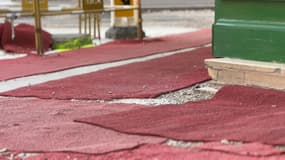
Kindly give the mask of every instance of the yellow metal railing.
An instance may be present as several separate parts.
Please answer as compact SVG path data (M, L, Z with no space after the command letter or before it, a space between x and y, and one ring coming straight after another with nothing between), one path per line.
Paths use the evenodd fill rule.
M22 9L28 11L33 11L34 7L33 9L33 0L22 0ZM41 9L43 9L47 10L48 8L48 0L39 0L39 4Z

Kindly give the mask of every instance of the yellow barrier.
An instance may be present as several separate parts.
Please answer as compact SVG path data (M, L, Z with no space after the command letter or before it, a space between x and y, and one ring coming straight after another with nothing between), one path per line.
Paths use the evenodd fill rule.
M115 11L115 17L133 17L134 15L134 10L127 10L123 11ZM121 6L119 5L127 5L129 6L134 5L134 0L114 0L115 7L117 5Z
M104 7L104 5L103 0L83 0L83 9L86 10L94 10L103 9Z
M97 15L101 13L97 13L93 12L95 13L92 13L84 14L83 18L81 14L79 17L79 28L80 34L82 31L82 21L83 23L84 33L86 34L90 34L91 36L92 26L92 22L93 24L93 36L94 38L98 37L99 38L97 39L101 39L100 32L100 16ZM87 11L102 10L102 12L104 8L104 4L103 0L79 0L79 6L81 6L83 10ZM88 31L87 29L88 27ZM98 36L97 35L98 32Z
M33 0L22 0L22 9L25 11L32 11L33 9ZM47 10L48 8L48 0L39 0L40 2L40 9L43 10Z

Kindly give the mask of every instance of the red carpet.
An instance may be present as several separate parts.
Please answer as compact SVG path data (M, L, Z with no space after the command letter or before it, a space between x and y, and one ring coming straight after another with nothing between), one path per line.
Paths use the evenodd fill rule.
M131 64L124 66L104 70L97 72L50 82L29 87L27 87L1 94L6 96L27 97L37 97L47 99L51 98L58 99L101 99L105 100L125 98L148 98L155 97L161 94L187 87L197 83L209 80L208 73L204 65L204 60L211 57L211 48L203 48L190 52L166 57L144 62Z
M4 26L5 25L0 23L0 48L2 48L2 39L4 27Z
M188 148L176 148L163 145L146 145L141 147L137 149L124 151L102 155L91 155L71 153L50 153L42 154L25 159L28 160L71 160L75 159L80 160L193 160L254 160L284 160L285 156L279 151L270 146L266 146L261 144L244 144L246 145L236 146L224 145L225 149L226 147L231 148L224 151L222 150L218 150L202 149L198 147ZM274 154L266 155L261 155L263 151L267 152L274 151ZM248 147L248 145L252 147Z
M214 98L208 101L194 102L181 105L169 105L153 108L148 108L111 114L107 115L81 119L80 122L97 125L112 129L126 133L144 135L152 135L182 140L201 141L219 141L223 139L250 142L259 142L269 144L285 144L285 100L285 92L245 87L237 86L227 86L220 90Z
M11 23L7 21L6 21L3 28L2 29L2 35L0 32L1 38L0 42L3 49L8 52L19 53L27 53L29 54L36 53L35 40L35 35L34 30L35 32L35 27L27 24L20 24L15 27L14 28L15 34L14 32L15 37L13 39L12 36L12 32ZM42 41L43 46L42 46L44 51L48 51L50 48L52 44L52 40L51 36L48 32L44 31L42 31ZM0 29L1 31L1 26Z
M207 151L222 152L232 154L247 156L252 156L263 157L267 156L278 155L282 153L285 153L273 146L263 144L259 143L249 143L232 145L217 143L219 142L213 142L211 143L206 143L202 145L195 147L198 149Z
M5 148L16 151L34 152L41 151L47 152L56 151L67 151L87 153L102 153L125 149L129 149L142 144L153 143L161 143L165 139L151 137L135 136L122 134L101 128L73 122L73 119L78 118L83 116L100 115L129 110L134 108L130 106L107 106L103 104L93 103L46 100L28 99L2 99L0 101L0 149Z
M176 50L186 48L196 47L210 43L211 43L211 30L208 29L195 32L176 35L163 37L159 38L147 39L141 42L128 41L124 41L112 42L107 44L92 48L82 49L75 51L66 52L61 54L49 56L40 57L31 55L27 57L18 59L8 60L1 60L0 63L1 67L0 72L0 80L4 80L37 74L57 71L75 67L101 63L110 62L144 56L158 53Z

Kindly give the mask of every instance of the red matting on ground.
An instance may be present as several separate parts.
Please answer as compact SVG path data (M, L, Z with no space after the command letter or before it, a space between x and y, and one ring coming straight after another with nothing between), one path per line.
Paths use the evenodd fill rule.
M12 26L10 22L6 21L2 29L0 26L0 30L2 30L0 34L0 39L1 45L4 50L8 52L19 53L27 53L29 54L36 53L35 38L35 27L31 25L27 24L20 24L15 27L14 28L14 38L13 36L12 38L13 34ZM42 31L42 43L43 51L47 51L51 48L52 44L52 35L45 31Z
M206 144L198 147L186 148L176 148L164 145L155 144L151 145L146 145L133 150L129 150L101 155L91 155L71 153L49 153L32 156L25 160L46 160L44 159L53 160L68 160L72 159L83 160L187 160L185 159L194 160L243 160L284 160L285 156L281 152L276 149L272 147L261 144L247 144L236 146L227 145L223 145L217 143L213 144ZM210 148L209 145L213 146L217 146L227 148L226 150L217 150L213 149L214 147ZM263 152L272 153L267 155L263 154ZM209 148L205 148L206 145Z
M60 54L55 54L42 57L30 55L26 57L18 59L8 60L1 60L0 63L1 68L0 71L0 80L6 80L26 76L57 71L76 67L81 66L104 63L145 56L153 54L181 49L186 48L196 47L211 43L211 29L200 30L200 31L176 35L168 36L157 38L146 39L143 41L117 41L102 45L97 47L91 48L82 49L74 51L65 52Z
M86 153L103 153L132 148L143 144L154 143L161 143L164 139L152 137L136 136L128 135L101 128L73 122L73 118L78 118L83 116L100 115L129 110L134 109L132 106L115 105L108 106L101 104L89 102L79 102L61 101L49 100L27 99L2 99L0 101L0 149L5 148L16 151L35 152L68 151Z
M150 98L172 91L187 87L197 83L205 81L210 79L207 71L204 65L204 60L211 57L211 48L202 48L195 51L175 55L144 62L131 64L119 67L104 70L97 72L49 82L4 93L0 94L5 96L28 97L35 97L47 99L53 98L54 99L96 99L105 100L127 98Z
M241 144L243 143L229 144L224 144L216 142L211 142L213 143L206 143L202 145L198 145L198 146L194 148L206 151L222 152L232 154L247 156L265 157L268 156L279 155L285 152L283 151L282 151L275 146L267 145L259 143L247 143Z
M285 92L238 86L228 86L221 89L213 99L207 101L193 102L181 105L167 105L154 108L148 108L135 110L95 117L80 119L79 122L97 125L107 128L126 133L141 135L152 135L171 138L180 140L203 141L219 141L224 139L249 142L259 142L267 144L285 144L285 100Z

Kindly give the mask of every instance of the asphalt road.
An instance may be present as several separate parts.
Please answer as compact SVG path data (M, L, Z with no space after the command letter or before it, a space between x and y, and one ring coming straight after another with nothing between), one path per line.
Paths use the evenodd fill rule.
M175 9L180 8L210 8L214 7L214 0L142 0L142 6L146 8L167 8L171 9L171 8Z
M185 9L190 8L188 9L199 8L213 8L214 6L214 0L141 0L142 4L142 7L145 8L163 9ZM105 3L108 4L110 3L110 0L104 0Z
M213 8L214 6L214 0L141 0L142 4L142 7L146 9L193 9ZM63 3L68 4L77 3L77 0L49 0L50 2L55 3ZM20 2L20 0L0 0L1 1L0 4L1 6L1 3L14 1L16 2ZM105 4L110 4L110 0L104 0Z

